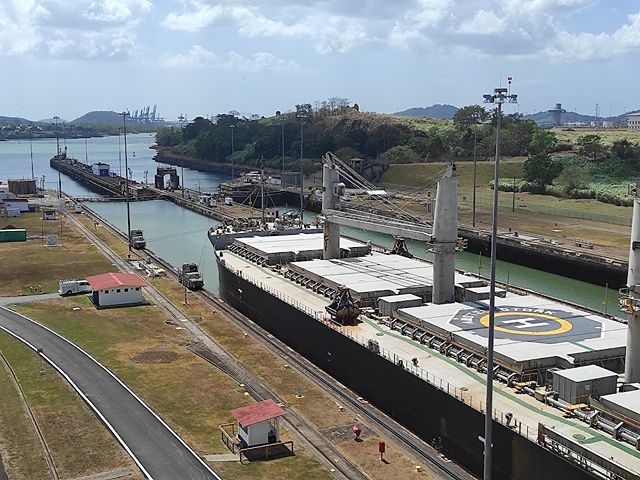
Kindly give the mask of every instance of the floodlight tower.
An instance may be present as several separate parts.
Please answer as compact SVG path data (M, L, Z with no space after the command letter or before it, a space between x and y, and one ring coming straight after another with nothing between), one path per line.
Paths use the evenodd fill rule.
M560 103L556 103L554 109L547 110L549 111L547 112L552 114L553 122L554 126L557 127L561 126L562 120L562 115L567 112L566 111L566 110L562 108L562 104Z
M494 350L495 328L495 304L496 282L496 239L497 235L499 176L500 142L500 132L502 111L501 107L503 103L517 103L517 95L510 92L512 77L508 76L508 88L501 87L495 88L493 94L483 94L484 103L496 104L497 121L496 132L496 146L494 180L493 211L491 245L490 303L489 308L489 320L488 333L486 391L484 449L484 480L490 480L492 471L492 433L493 409L492 405L493 393Z

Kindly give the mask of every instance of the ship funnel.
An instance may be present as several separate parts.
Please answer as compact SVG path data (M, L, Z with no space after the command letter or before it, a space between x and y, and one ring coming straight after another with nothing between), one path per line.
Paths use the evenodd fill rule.
M455 269L455 250L458 233L458 220L457 197L458 181L456 175L456 166L452 163L448 167L446 172L438 182L433 227L433 236L432 240L434 256L433 302L437 304L450 303L455 300L455 287L454 283Z
M625 383L640 382L640 197L640 181L631 189L634 197L628 268L627 288L621 301L621 305L628 314L627 341L625 364Z
M323 176L322 209L323 214L328 210L340 210L340 199L344 193L344 184L340 183L337 165L334 163L330 154L323 155ZM323 228L324 232L323 257L324 260L340 258L340 225L336 223L325 221Z

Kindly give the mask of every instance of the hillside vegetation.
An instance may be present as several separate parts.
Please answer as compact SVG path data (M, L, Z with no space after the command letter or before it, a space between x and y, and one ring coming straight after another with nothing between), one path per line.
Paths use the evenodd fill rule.
M388 115L359 111L358 104L350 105L342 99L330 99L314 109L310 104L296 105L296 110L266 118L247 118L232 114L221 114L209 119L198 117L181 129L167 127L157 133L157 145L169 148L173 153L189 155L206 161L256 165L264 158L266 166L281 166L283 153L286 167L297 161L303 153L305 170L309 172L319 168L319 159L328 150L347 160L353 158L373 159L388 164L444 161L471 157L475 142L477 153L481 158L491 156L495 147L495 113L487 112L479 106L464 107L456 112L453 121ZM541 129L533 121L523 120L518 114L503 117L502 137L504 154L508 156L527 155L535 131Z

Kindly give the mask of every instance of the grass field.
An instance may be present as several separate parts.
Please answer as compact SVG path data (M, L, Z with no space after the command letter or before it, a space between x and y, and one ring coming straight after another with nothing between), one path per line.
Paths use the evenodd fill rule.
M574 128L561 127L552 129L560 143L568 143L576 146L578 138L587 135L594 134L600 136L605 145L610 146L614 141L625 139L633 143L640 143L640 130L631 130L624 128Z
M117 270L98 251L93 245L89 242L74 228L68 225L65 220L42 221L39 213L28 213L15 218L0 217L0 228L10 225L20 228L27 228L27 235L55 234L60 236L63 245L50 247L44 246L42 241L38 239L24 242L0 243L0 264L2 264L2 275L0 275L0 295L13 295L31 293L32 287L39 286L42 292L56 292L59 279L85 278L90 275Z
M127 466L133 472L139 471L117 442L71 387L62 379L56 371L38 357L29 349L2 331L0 335L0 349L13 369L47 443L60 478L74 478L98 473ZM43 451L16 391L4 367L0 367L0 433L3 449L3 458L9 477L13 480L43 478L50 478L43 455ZM143 478L139 473L132 478Z

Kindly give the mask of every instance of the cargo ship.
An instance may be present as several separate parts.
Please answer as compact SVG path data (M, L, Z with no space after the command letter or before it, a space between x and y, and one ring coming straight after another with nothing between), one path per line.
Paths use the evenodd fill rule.
M395 218L373 218L340 206L343 188L339 175L347 174L330 154L323 158L323 228L317 229L233 232L212 229L208 234L218 266L221 297L249 318L438 449L449 458L480 477L483 470L483 442L485 413L493 416L493 478L531 480L601 478L640 479L640 366L635 351L640 352L640 330L635 325L640 309L635 285L640 283L640 255L635 259L635 249L640 243L640 207L635 206L628 290L621 291L621 304L629 316L628 323L546 297L505 287L495 290L495 329L494 408L488 413L484 407L490 289L483 278L453 269L457 237L456 168L452 164L438 183L433 224L426 225ZM391 252L340 235L341 224L428 241L434 253L433 263L410 257L400 237Z

